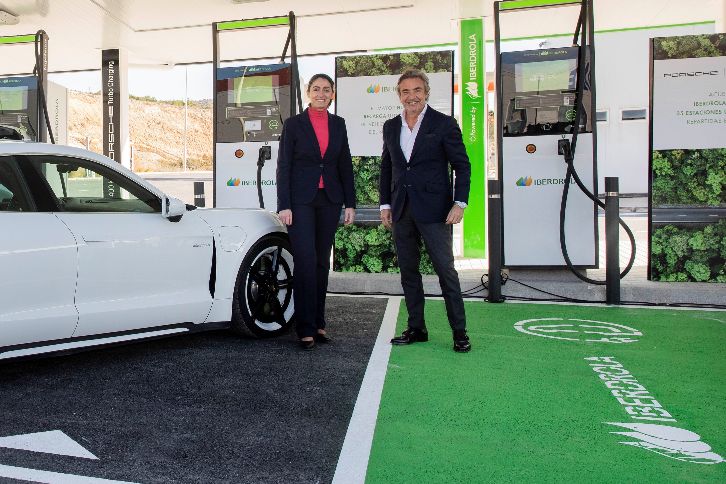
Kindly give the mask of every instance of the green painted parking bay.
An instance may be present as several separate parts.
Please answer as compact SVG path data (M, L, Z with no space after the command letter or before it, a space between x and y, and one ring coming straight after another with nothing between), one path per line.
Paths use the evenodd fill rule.
M726 366L726 312L527 304L495 304L468 302L466 308L473 350L467 354L453 353L443 301L427 301L426 316L430 341L391 349L366 477L368 483L421 482L726 482ZM405 327L407 314L403 303L398 314L397 333Z

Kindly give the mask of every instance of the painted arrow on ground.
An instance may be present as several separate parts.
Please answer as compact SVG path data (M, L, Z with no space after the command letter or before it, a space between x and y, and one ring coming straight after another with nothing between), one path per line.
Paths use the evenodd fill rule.
M98 460L98 458L60 430L49 431L0 437L0 447L60 455L89 459Z

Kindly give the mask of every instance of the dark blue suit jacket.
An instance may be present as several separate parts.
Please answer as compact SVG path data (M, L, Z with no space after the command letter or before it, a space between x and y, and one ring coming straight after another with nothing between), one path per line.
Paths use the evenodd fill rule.
M289 209L295 204L303 204L311 202L317 194L319 182L322 173L326 193L331 202L344 204L346 208L355 208L355 194L352 163L344 118L328 113L328 125L329 141L325 157L321 157L319 144L306 109L303 113L289 118L284 122L278 153L277 168L277 179L278 211Z
M383 127L383 148L379 189L380 193L380 204L391 204L393 221L399 221L407 197L413 217L417 221L423 223L444 222L455 200L468 203L470 185L471 167L463 142L461 132L455 119L435 110L428 106L417 135L408 164L400 147L400 134L403 121L401 115L386 121ZM449 173L449 165L456 175L452 195L452 189Z

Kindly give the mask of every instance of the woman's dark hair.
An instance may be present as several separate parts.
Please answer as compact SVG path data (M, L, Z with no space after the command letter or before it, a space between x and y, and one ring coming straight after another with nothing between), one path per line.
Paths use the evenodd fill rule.
M331 86L332 89L335 90L335 84L331 77L327 75L322 73L318 73L318 74L313 75L308 82L307 91L309 94L311 86L316 79L323 79L327 81Z
M309 96L310 92L310 89L315 80L323 79L329 83L334 94L335 91L335 84L331 77L323 73L319 73L312 76L309 81L307 85L307 92ZM328 105L328 108L332 104L333 100L331 99Z

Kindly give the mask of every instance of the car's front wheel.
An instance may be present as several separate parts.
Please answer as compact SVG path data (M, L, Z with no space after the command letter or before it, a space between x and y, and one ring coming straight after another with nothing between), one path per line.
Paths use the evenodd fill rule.
M288 239L284 236L275 234L264 237L255 244L245 257L240 267L235 286L233 300L232 327L236 332L253 337L272 337L286 332L293 325L294 307L292 295L293 260Z

